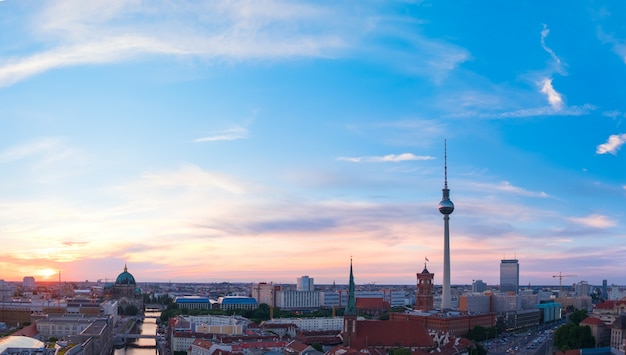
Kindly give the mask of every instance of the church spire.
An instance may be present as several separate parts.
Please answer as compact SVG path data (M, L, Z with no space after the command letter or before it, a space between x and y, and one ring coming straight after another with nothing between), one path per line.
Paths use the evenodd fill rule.
M357 312L356 305L355 286L353 272L352 261L352 257L350 260L350 274L349 278L348 297L347 303L346 307L344 311L344 315L356 316L358 314Z

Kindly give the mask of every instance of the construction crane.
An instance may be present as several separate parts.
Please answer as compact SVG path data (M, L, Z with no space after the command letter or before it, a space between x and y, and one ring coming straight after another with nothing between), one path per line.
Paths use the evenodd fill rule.
M565 277L575 277L578 275L572 275L562 274L560 271L558 275L554 275L551 277L555 278L559 277L559 297L563 296L562 295L562 278Z

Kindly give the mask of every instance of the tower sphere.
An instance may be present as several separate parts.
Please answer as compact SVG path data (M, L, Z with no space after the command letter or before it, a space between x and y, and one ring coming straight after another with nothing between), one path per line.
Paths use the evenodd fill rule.
M439 203L438 208L440 213L446 215L447 215L451 214L454 210L454 206L453 202L449 199L444 199Z

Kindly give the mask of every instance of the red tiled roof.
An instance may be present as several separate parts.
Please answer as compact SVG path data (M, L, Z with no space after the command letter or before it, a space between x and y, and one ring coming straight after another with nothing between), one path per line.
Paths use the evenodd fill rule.
M384 301L382 298L356 298L356 308L359 309L385 309L389 308L389 303Z
M394 321L384 321L366 320L364 321L357 321L357 327L356 338L350 339L350 346L358 348L391 346L392 347L414 347L425 348L434 346L434 342L425 327L421 322L407 321L400 320Z
M288 323L266 323L264 324L263 324L262 328L267 329L265 328L273 329L271 328L278 329L282 328L286 329L298 327L294 324Z
M322 345L335 345L343 343L339 336L338 331L314 331L316 332L308 331L305 332L300 332L296 335L295 339L307 344L311 344L318 343Z
M346 347L342 345L337 345L329 350L329 351L324 354L327 355L363 355L356 349L348 347Z
M580 355L581 352L580 349L571 349L573 350L568 350L564 352L560 351L556 352L556 355Z
M588 317L583 320L579 323L584 324L598 326L605 326L604 322L601 319L593 317Z
M200 347L204 349L210 349L213 344L213 342L201 339L196 339L193 341L193 345Z
M287 347L292 349L297 352L300 353L307 349L310 346L306 344L297 340L294 340L287 344Z
M12 335L17 336L36 337L35 336L40 333L37 331L36 324L34 323L29 325L28 325L17 331L12 334Z

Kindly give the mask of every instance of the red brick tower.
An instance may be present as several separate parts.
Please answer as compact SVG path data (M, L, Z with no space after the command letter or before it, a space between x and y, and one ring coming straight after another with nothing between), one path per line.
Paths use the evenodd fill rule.
M414 309L419 310L426 312L431 310L434 308L433 289L433 284L434 274L428 271L425 262L424 269L421 273L417 273L417 284L416 303Z

